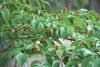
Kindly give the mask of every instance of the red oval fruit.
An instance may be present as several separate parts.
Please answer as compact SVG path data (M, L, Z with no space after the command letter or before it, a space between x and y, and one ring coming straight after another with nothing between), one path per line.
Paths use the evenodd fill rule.
M55 46L56 50L58 50L58 46L56 44Z
M45 42L45 39L43 38L41 38L40 42Z
M54 41L53 40L56 50L57 50L59 46L58 47L58 42Z

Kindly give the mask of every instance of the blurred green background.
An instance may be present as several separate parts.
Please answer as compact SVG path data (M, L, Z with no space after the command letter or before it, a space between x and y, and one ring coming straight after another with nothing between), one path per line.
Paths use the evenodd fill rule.
M67 7L68 10L72 10L80 8L90 9L89 10L92 9L90 10L94 10L100 13L100 0L46 0L50 3L51 7L47 8L48 10L53 11L61 9L64 7Z
M50 6L46 6L46 8L49 12L55 12L64 8L65 6L68 10L75 10L76 9L84 8L89 10L95 10L96 12L100 13L100 0L44 0L50 3ZM9 59L9 58L5 58L6 55L5 54L8 54L8 52L7 53L4 53L3 49L6 48L6 40L8 39L5 37L4 40L2 41L3 43L0 43L0 56L1 56L1 54L3 54L4 53L3 57L4 57L4 60L2 61L2 63L0 63L0 67L1 67L1 65L4 65L6 62L5 62L5 59L7 60L7 59ZM33 3L35 6L38 6L37 3L35 2L36 0L33 0ZM0 0L0 4L5 1L10 1L10 0ZM0 58L0 62L3 58L2 57ZM2 22L2 19L0 19L0 23ZM1 14L0 14L0 17L1 17ZM26 0L29 1L29 0ZM5 63L3 64L3 63ZM19 0L20 1L20 0ZM24 0L23 0L24 1ZM38 0L37 0L38 1Z
M36 7L37 5L36 1L45 1L49 2L51 6L49 7L50 6L46 6L46 8L49 12L53 12L63 8L64 7L66 7L70 10L78 9L79 8L83 8L87 9L91 10L89 9L97 11L99 14L100 12L100 0L31 0L33 1L33 3ZM7 1L13 1L11 0L0 0L0 3ZM30 0L22 0L23 1L32 1ZM17 0L15 0L17 1L19 1ZM19 0L20 2L21 0Z

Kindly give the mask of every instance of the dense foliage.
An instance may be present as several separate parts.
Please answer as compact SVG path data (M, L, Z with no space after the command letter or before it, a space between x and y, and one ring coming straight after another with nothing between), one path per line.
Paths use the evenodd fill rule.
M39 6L40 7L36 7L33 5L32 4L31 0L27 1L27 2L23 0L10 0L7 2L8 1L2 2L2 4L0 6L0 12L2 16L1 18L3 19L0 25L0 41L2 41L4 36L6 36L8 40L7 49L6 47L7 52L9 49L8 55L10 55L10 58L16 57L16 59L18 63L22 67L29 57L34 56L40 55L42 59L38 60L34 60L31 65L31 67L60 67L65 65L67 67L79 67L81 64L81 67L99 67L100 65L100 16L94 11L89 11L85 9L79 9L74 11L68 10L65 8L57 12L53 13L49 13L45 10L42 9L44 9L46 4L49 5L49 3L43 0L36 0ZM67 44L68 45L63 44L60 40L60 38L66 39L72 42L72 44L71 45Z

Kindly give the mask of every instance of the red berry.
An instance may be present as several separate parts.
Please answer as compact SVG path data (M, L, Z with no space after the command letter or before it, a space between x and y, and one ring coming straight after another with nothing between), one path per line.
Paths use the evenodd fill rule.
M7 31L12 32L12 28L8 28L10 29Z
M53 40L56 50L57 50L59 46L58 47L58 42L54 41Z
M41 38L40 42L45 42L45 39L43 38Z
M15 28L15 32L18 32L19 30L19 28Z
M56 50L58 50L58 46L56 44L55 46Z

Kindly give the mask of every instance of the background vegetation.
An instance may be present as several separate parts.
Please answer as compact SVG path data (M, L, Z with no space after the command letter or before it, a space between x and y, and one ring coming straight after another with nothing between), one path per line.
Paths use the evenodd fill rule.
M77 66L82 65L82 67L96 67L94 66L99 67L100 63L99 64L100 58L100 33L100 23L99 8L99 0L0 0L0 57L0 63L2 67L7 66L8 66L9 62L7 61L13 60L11 59L16 58L17 64L19 64L19 66L23 66L23 65L27 60L30 56L35 56L36 54L41 55L42 59L43 60L39 61L35 60L31 65L31 67L40 67L38 66L46 67L44 66L49 67L53 66L54 67L59 67L56 65L65 65L66 67ZM70 40L72 43L70 47L64 46L59 39L60 38ZM98 13L97 13L91 9L98 11ZM82 8L87 8L85 9L80 9ZM57 41L59 44L59 45L56 43ZM40 61L44 61L43 63ZM89 11L87 10L88 8L89 10ZM88 60L88 64L87 62Z

